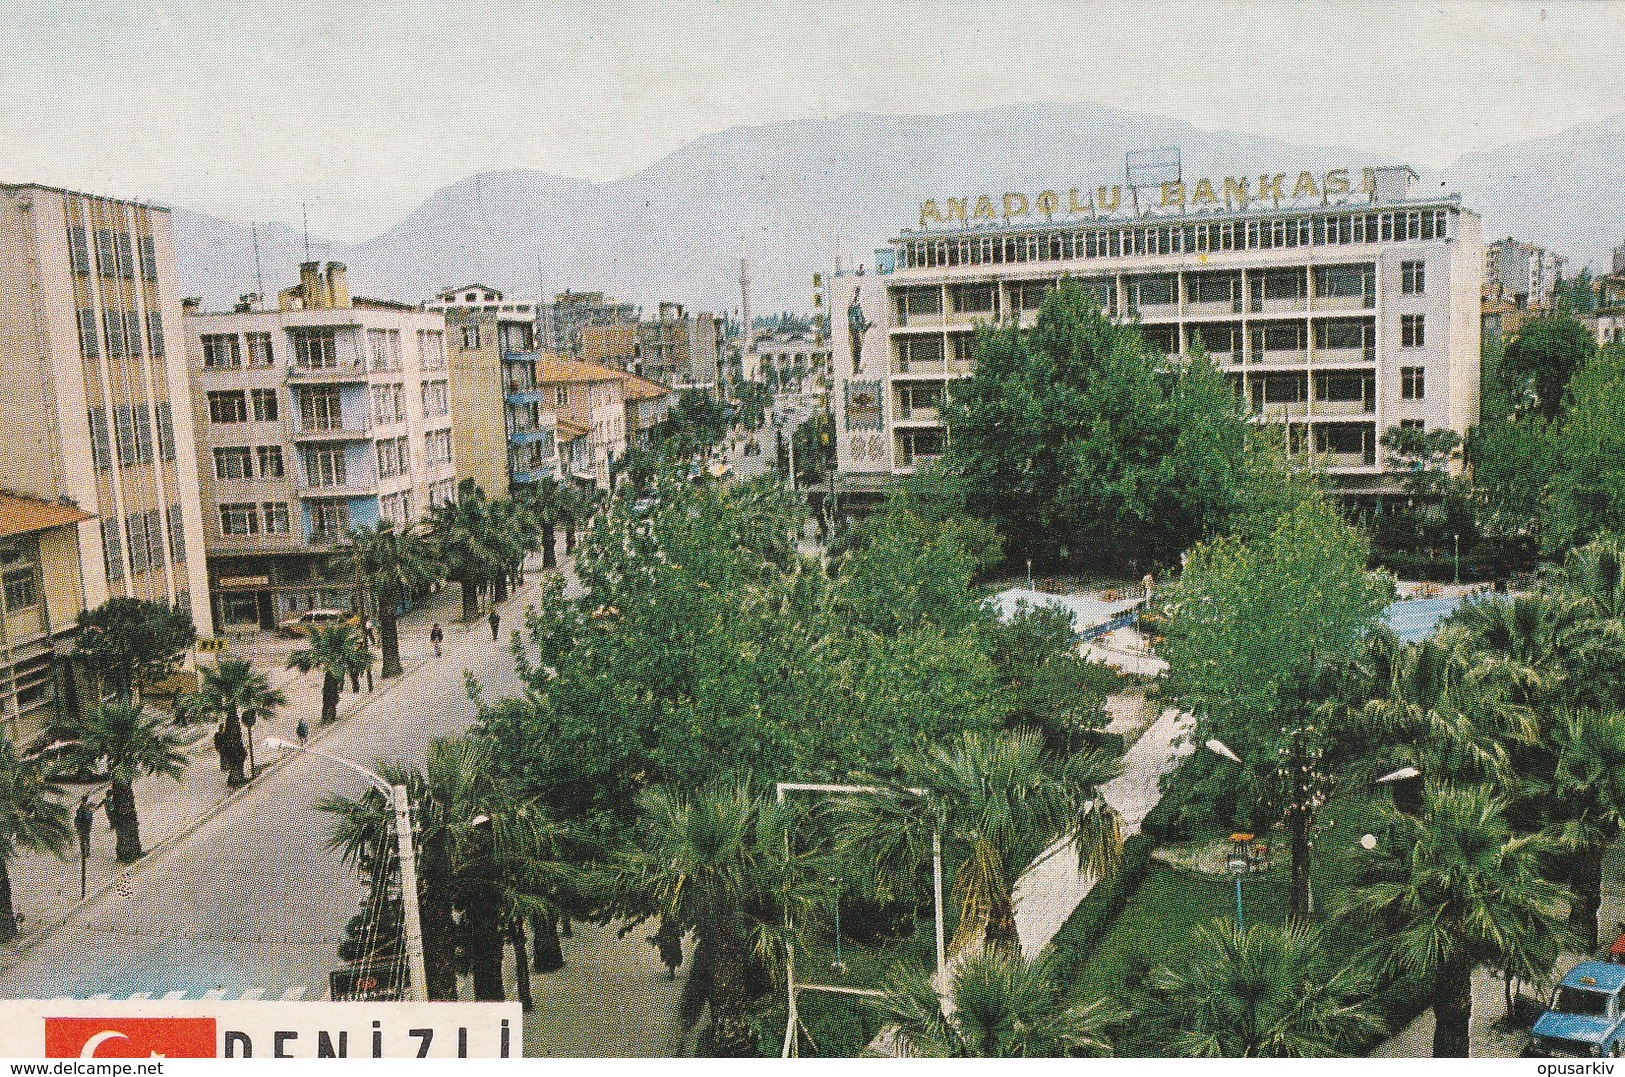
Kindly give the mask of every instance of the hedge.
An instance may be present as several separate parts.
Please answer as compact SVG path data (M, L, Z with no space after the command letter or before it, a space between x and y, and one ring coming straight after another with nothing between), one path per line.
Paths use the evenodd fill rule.
M1158 842L1144 834L1136 834L1125 840L1120 867L1115 874L1098 882L1078 905L1049 944L1049 954L1054 972L1062 981L1069 982L1077 976L1101 933L1119 913L1128 897L1138 890L1151 865L1151 855Z

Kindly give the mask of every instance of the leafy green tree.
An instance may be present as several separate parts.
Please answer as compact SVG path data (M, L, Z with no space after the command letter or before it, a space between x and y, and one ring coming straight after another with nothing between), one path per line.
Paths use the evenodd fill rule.
M1168 562L1197 539L1222 529L1232 510L1250 433L1234 389L1198 349L1189 359L1171 360L1148 348L1136 326L1112 320L1083 286L1066 279L1045 298L1031 331L1011 325L977 332L975 374L956 385L944 411L953 433L945 463L965 477L970 511L999 527L1017 556L1041 560L1083 554L1105 562Z
M1543 833L1516 835L1506 819L1506 802L1484 787L1433 786L1428 791L1422 811L1415 816L1396 812L1389 818L1387 836L1364 865L1342 914L1366 921L1376 935L1388 969L1431 978L1431 1004L1436 1019L1433 1057L1468 1057L1472 970L1483 964L1549 966L1572 939L1562 919L1571 895L1543 877L1544 862L1557 850L1553 838Z
M0 943L13 941L18 933L18 919L13 902L11 866L22 853L29 852L62 856L69 848L72 834L68 810L60 801L60 790L46 780L46 775L39 760L21 757L9 739L0 737Z
M1167 628L1158 652L1170 663L1165 691L1195 715L1198 740L1219 739L1243 760L1243 773L1217 772L1196 794L1229 801L1247 812L1256 828L1286 817L1293 825L1292 905L1299 915L1307 914L1309 842L1314 807L1324 792L1307 793L1279 780L1283 752L1292 756L1291 770L1328 747L1300 731L1315 727L1315 712L1333 694L1327 673L1349 666L1394 594L1390 578L1365 571L1370 548L1324 497L1300 501L1264 535L1251 539L1228 537L1204 543L1195 548L1180 579L1160 595ZM1330 779L1316 768L1317 785Z
M555 479L548 477L539 482L522 487L516 497L526 509L530 517L540 532L540 547L543 557L543 569L553 569L557 568L556 529L564 515L563 490Z
M1514 399L1521 401L1518 411L1534 410L1549 420L1557 418L1562 411L1565 392L1575 374L1589 363L1597 353L1595 338L1582 322L1571 313L1559 312L1527 319L1505 346L1499 370Z
M992 951L971 955L955 964L947 1001L938 995L927 971L913 966L894 970L876 1007L886 1022L895 1026L898 1043L910 1054L931 1057L972 1058L1110 1057L1114 1052L1113 1031L1125 1017L1114 1005L1102 1000L1084 1003L1069 1000L1070 987L1048 963Z
M57 758L69 768L90 772L105 764L110 783L106 801L107 814L116 834L115 852L120 862L130 863L144 856L133 789L134 783L145 776L160 776L179 781L188 760L181 750L185 743L159 716L145 712L139 704L113 701L62 722L59 735L68 741Z
M1539 543L1550 483L1557 466L1557 447L1553 423L1537 413L1487 419L1470 431L1464 450L1471 469L1475 523L1484 534L1505 539L1528 539Z
M1569 922L1585 951L1597 949L1604 855L1625 829L1625 713L1601 714L1581 711L1564 714L1552 724L1551 737L1557 753L1551 782L1537 782L1534 796L1552 811L1559 839L1567 851L1568 882L1576 897L1570 908Z
M1548 550L1557 551L1581 544L1602 533L1625 531L1625 347L1611 345L1577 371L1569 385L1569 404L1556 430L1557 467L1552 479L1547 522L1542 532Z
M463 621L472 621L478 617L480 592L489 582L504 556L488 499L472 479L464 479L459 485L456 499L436 504L430 519L432 544L435 556L445 567L448 578L457 581L461 591Z
M1243 932L1228 918L1195 927L1178 960L1160 963L1150 971L1137 1011L1140 1039L1175 1057L1319 1058L1348 1056L1386 1028L1380 1014L1370 1002L1376 984L1373 972L1361 963L1344 963L1327 950L1318 928L1293 920L1282 926L1254 923Z
M1435 498L1452 492L1454 484L1450 468L1462 444L1460 435L1446 427L1427 430L1393 425L1383 434L1382 444L1389 454L1394 470L1400 472L1400 480L1407 493L1417 498Z
M1573 279L1560 280L1554 290L1557 309L1562 312L1581 317L1595 313L1597 308L1596 283L1589 267L1583 267Z
M843 857L874 869L878 881L899 893L909 893L920 864L930 862L934 835L940 832L945 855L956 863L951 892L960 909L954 946L979 941L991 950L1018 956L1020 946L1014 914L1014 885L1029 863L1057 842L1067 841L1080 869L1105 877L1115 871L1122 851L1118 817L1100 794L1100 786L1120 772L1119 760L1100 749L1063 757L1047 750L1041 736L1027 730L986 736L972 732L903 760L900 779L873 783L885 793L842 797L831 802Z
M382 661L381 675L385 678L402 675L403 669L400 661L398 619L400 607L407 596L441 577L441 566L435 559L429 544L410 529L396 530L392 522L386 520L371 528L364 528L350 533L348 546L338 557L342 572L359 582L363 590L372 596L376 605Z
M694 934L706 960L696 959L696 967L704 966L707 982L702 985L711 1017L713 1051L724 1057L752 1057L755 1053L755 1034L747 1019L752 961L772 958L778 951L788 904L798 919L809 913L820 895L812 879L795 860L787 860L784 809L740 783L714 782L688 796L660 786L646 790L638 796L639 817L635 835L614 857L609 866L612 905L627 916L658 916L681 932Z
M79 635L74 654L90 669L107 680L119 702L128 702L137 697L137 686L164 678L177 666L183 652L196 641L196 632L188 611L134 598L116 596L94 609L79 613Z
M227 783L234 786L244 784L252 774L244 772L243 763L253 759L252 733L254 725L261 719L273 718L278 708L286 704L285 693L271 687L266 675L254 669L248 660L223 657L214 667L203 667L201 683L194 704L200 711L220 717L224 726L224 741L234 748L226 761L230 764Z
M287 662L287 668L303 673L319 671L323 674L320 723L326 725L336 720L340 693L346 676L354 679L371 668L372 656L354 629L345 622L312 628L307 637L307 646L293 652Z

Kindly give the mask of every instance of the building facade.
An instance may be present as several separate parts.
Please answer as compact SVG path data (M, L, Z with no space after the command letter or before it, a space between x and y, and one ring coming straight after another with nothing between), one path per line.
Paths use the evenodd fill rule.
M78 542L79 526L92 520L89 514L63 504L0 492L0 731L12 744L27 745L52 721L66 716L73 710L79 685L65 656L71 653L78 631L77 616L85 609L83 576Z
M1484 283L1488 293L1519 308L1549 309L1552 305L1557 287L1563 277L1566 259L1542 247L1507 237L1485 245Z
M185 329L209 574L216 592L218 619L224 625L272 627L305 610L350 605L350 581L332 578L326 563L352 532L387 520L404 527L420 520L441 500L453 499L459 476L453 443L450 382L443 315L403 304L350 298L343 265L305 263L299 285L280 293L278 309L189 314Z
M126 596L177 606L190 612L200 637L213 633L204 556L204 543L170 214L159 207L39 186L0 185L0 413L13 420L0 445L0 481L15 494L74 506L86 515L74 524L84 606L97 607L111 597Z
M1274 198L1247 198L1249 176L1223 180L1228 205L1216 197L1217 182L1203 178L1194 188L1198 200L1219 204L1183 213L1186 184L1167 184L1162 211L1131 213L1121 189L1104 187L1094 196L1006 194L1002 221L994 200L956 199L922 205L922 229L906 232L877 255L876 274L843 273L831 283L838 465L845 475L904 475L942 455L949 435L940 410L954 380L971 374L973 333L978 325L1014 321L1031 326L1045 292L1064 276L1079 281L1114 317L1138 322L1149 344L1171 356L1188 355L1200 341L1210 360L1229 376L1254 418L1284 424L1290 452L1314 456L1339 488L1349 492L1393 490L1380 440L1389 426L1408 425L1466 433L1478 415L1483 249L1478 219L1455 198L1414 198L1414 172L1386 169L1299 174L1300 198L1282 197L1290 176L1261 177ZM1033 203L1064 219L1034 222Z
M542 394L541 408L553 412L560 442L571 447L559 451L569 478L605 491L611 487L618 463L627 448L625 397L626 383L625 373L614 368L537 353L530 360L535 384ZM585 466L579 431L585 431L587 462Z
M610 355L589 355L583 346L588 329L625 329L636 325L640 317L640 310L633 304L620 302L600 292L565 292L557 293L551 303L540 304L537 316L538 346L544 350L594 361L605 361ZM635 344L635 331L630 338Z
M451 310L446 313L451 379L453 435L459 467L490 496L506 495L515 487L557 477L559 470L554 414L547 408L535 375L535 322L531 318L499 311Z
M530 301L508 300L502 291L476 283L444 289L422 305L425 310L445 314L455 311L480 311L515 316L530 320L536 317L536 304Z

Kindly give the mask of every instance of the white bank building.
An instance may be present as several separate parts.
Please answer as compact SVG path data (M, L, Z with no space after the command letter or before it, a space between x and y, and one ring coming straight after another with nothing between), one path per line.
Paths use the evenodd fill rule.
M1064 276L1079 281L1117 318L1138 321L1148 342L1170 356L1187 355L1200 340L1210 360L1230 377L1255 420L1284 424L1290 452L1317 460L1339 489L1351 494L1395 492L1380 439L1389 427L1451 428L1464 436L1479 414L1480 288L1485 253L1479 219L1454 196L1418 195L1409 167L1204 178L1130 190L1121 186L947 198L921 203L920 223L877 252L872 271L840 272L831 283L831 320L839 469L856 487L910 472L942 455L950 435L940 409L953 381L971 374L973 333L980 324L1034 321L1044 294Z

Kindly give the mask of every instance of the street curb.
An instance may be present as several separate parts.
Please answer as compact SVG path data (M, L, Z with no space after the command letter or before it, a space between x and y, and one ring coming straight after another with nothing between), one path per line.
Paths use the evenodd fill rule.
M225 808L252 791L258 778L282 766L294 756L280 753L273 761L259 766L254 779L227 793L184 828L169 835L147 849L139 860L127 866L105 884L69 905L58 918L32 934L21 934L7 946L4 957L0 957L0 972L7 972L19 965L22 959L64 929L77 913L94 905L124 882L131 880L176 844L192 836ZM367 698L339 713L334 722L311 731L309 742L317 743L371 705L396 691L429 663L430 659L425 657L403 671L402 675L387 682ZM520 596L514 595L508 601L512 602Z

